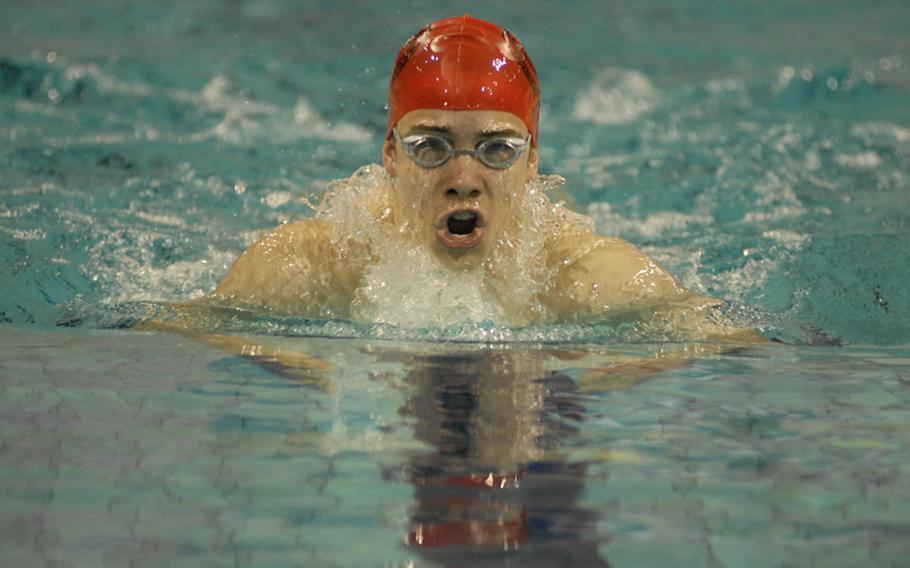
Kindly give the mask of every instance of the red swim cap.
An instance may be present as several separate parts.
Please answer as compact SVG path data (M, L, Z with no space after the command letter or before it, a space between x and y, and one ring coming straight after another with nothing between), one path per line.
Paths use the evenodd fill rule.
M510 112L520 118L526 125L532 137L532 145L537 146L539 109L539 83L535 69L522 44L509 32L491 23L465 15L441 20L428 25L407 41L399 52L392 75L389 91L388 137L401 117L411 111L420 109L461 110L497 110Z

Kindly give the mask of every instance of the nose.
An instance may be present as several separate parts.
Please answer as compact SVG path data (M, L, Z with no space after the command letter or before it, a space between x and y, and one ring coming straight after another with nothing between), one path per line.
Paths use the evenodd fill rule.
M481 190L475 187L464 187L459 185L457 186L449 187L446 191L446 196L452 198L476 198L480 196Z
M483 192L483 179L479 166L483 166L470 156L463 155L455 157L451 160L452 174L445 186L445 193L446 197L453 199L459 198L464 199L477 199Z

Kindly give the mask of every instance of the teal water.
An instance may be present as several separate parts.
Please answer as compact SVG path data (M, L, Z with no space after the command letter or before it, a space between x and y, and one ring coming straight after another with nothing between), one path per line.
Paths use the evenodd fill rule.
M309 216L330 182L379 159L387 75L396 49L410 33L441 14L425 3L173 2L129 6L100 1L7 6L0 24L0 553L3 565L268 565L341 566L474 565L601 565L903 565L910 551L909 436L910 252L910 120L905 110L910 81L910 8L903 2L578 2L456 6L506 26L523 40L540 72L543 92L541 170L567 178L563 200L595 219L599 230L640 245L692 288L728 300L731 315L789 343L712 357L642 378L618 362L685 348L603 326L509 329L490 323L443 329L403 330L364 323L230 318L219 329L330 362L330 369L303 371L261 358L238 358L188 339L107 329L165 303L210 291L232 261L260 232L282 221ZM450 539L471 522L510 546L422 546L413 539L417 527L447 526ZM521 478L498 492L444 481L495 470Z
M651 357L667 345L568 345L546 347L524 344L489 346L340 339L275 338L271 341L318 356L335 366L323 376L333 387L315 388L312 375L301 377L169 335L8 327L0 331L3 348L0 446L1 528L3 565L338 566L905 566L910 540L909 352L906 348L769 346L698 362L633 385L630 373L608 373L619 357ZM493 472L508 479L504 487L464 483L472 475L483 478ZM482 540L469 547L463 538L470 526Z

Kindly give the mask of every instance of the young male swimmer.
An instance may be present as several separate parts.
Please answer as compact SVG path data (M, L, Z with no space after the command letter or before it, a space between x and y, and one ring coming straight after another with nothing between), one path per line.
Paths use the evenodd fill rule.
M467 15L433 22L407 41L399 52L389 87L388 131L382 148L383 168L366 169L347 182L338 183L315 218L278 226L242 254L207 301L267 309L311 317L347 317L403 323L425 323L418 318L395 320L395 306L380 305L399 302L399 313L412 295L428 298L424 312L443 309L448 316L429 321L440 323L490 319L511 325L596 321L633 321L656 329L676 331L691 339L751 335L715 313L719 300L691 293L646 254L620 239L599 235L573 220L578 217L547 200L538 173L539 84L535 69L519 40L500 27Z

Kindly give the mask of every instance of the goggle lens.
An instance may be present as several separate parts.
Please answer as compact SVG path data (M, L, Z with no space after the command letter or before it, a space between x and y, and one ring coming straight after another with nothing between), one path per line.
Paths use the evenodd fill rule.
M433 136L421 136L409 143L404 143L405 149L415 162L425 167L438 167L447 161L451 156L453 148L444 138Z

